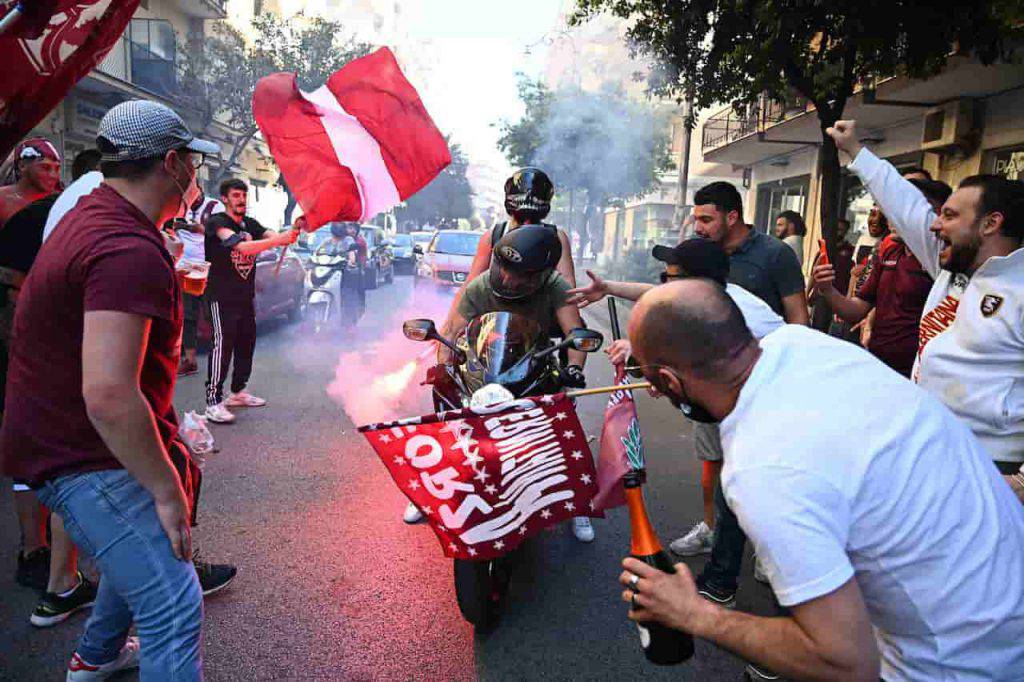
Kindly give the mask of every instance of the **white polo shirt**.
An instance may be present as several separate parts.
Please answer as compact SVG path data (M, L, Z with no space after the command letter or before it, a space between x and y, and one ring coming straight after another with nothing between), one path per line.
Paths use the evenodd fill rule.
M725 459L721 479L725 497L754 546L780 603L789 607L829 594L854 577L864 598L882 658L882 677L887 680L1019 680L1024 670L1024 510L970 430L930 393L903 378L861 348L798 325L788 325L761 340L762 355L740 393L736 406L720 426Z
M939 264L940 243L929 229L936 216L926 198L889 163L879 159L864 147L849 168L859 176L897 232L934 280L921 320L918 352L912 376L916 382L939 397L952 411L967 422L995 461L1024 463L1024 248L1003 257L991 257L970 276L943 270Z

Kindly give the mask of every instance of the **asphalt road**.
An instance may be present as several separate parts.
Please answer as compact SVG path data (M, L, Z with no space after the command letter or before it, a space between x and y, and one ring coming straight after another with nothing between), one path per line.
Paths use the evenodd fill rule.
M597 539L587 546L575 540L568 525L551 529L529 543L515 572L502 622L494 632L478 637L459 615L452 584L452 570L429 529L400 522L405 501L338 401L327 393L345 395L355 416L428 413L426 390L416 386L400 401L381 400L366 388L383 363L390 371L422 350L397 335L403 317L439 315L447 300L400 277L368 295L369 310L355 343L328 338L311 341L301 325L270 324L261 329L251 390L271 401L265 409L241 411L234 426L211 426L220 450L207 461L196 541L206 558L238 564L237 581L207 602L205 620L205 668L208 680L623 680L740 680L743 666L737 658L701 640L692 662L665 670L646 663L616 584L620 561L628 549L628 521L622 508L595 522ZM36 595L12 582L18 533L9 493L0 494L0 542L6 562L0 574L0 678L7 680L59 680L84 624L84 614L50 630L36 630L27 623ZM665 545L700 517L699 471L688 423L666 403L643 395L638 398L648 463L647 506ZM768 589L753 581L747 561L739 597L739 608L768 614ZM176 402L181 410L201 408L205 372L180 381ZM599 437L604 398L581 400L581 420L588 433ZM586 367L591 386L609 383L612 372L601 354ZM591 326L608 332L602 309L588 316ZM688 562L697 571L704 558Z

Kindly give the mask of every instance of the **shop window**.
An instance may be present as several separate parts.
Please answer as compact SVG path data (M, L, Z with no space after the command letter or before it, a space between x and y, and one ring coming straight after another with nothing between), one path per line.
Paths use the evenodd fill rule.
M982 167L982 172L998 175L1011 180L1024 181L1024 144L1011 147L987 151L983 154Z
M755 228L762 232L772 234L771 229L778 214L783 211L790 210L794 211L806 218L805 212L810 181L809 174L758 185L757 200L755 219Z

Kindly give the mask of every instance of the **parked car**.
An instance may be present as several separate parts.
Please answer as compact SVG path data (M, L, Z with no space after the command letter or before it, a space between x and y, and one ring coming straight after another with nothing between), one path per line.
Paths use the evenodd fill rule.
M396 234L391 238L394 263L396 272L403 272L412 274L417 262L412 235L408 234Z
M454 230L441 230L436 233L424 253L418 269L418 275L438 285L461 286L467 279L476 250L483 233Z
M305 269L300 258L289 249L278 272L277 265L280 258L280 249L276 248L260 253L257 257L253 275L255 279L255 309L257 324L285 315L290 321L297 321L301 315L304 298ZM212 338L212 331L206 307L202 306L198 326L198 332L201 339L208 341Z
M382 228L376 226L363 224L360 228L360 233L367 242L368 258L365 274L366 280L366 289L377 289L380 283L392 283L394 275L394 257L392 251L391 243Z

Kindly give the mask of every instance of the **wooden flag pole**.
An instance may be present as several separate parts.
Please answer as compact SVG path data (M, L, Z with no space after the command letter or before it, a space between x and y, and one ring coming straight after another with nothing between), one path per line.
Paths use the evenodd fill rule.
M619 391L627 391L647 389L652 387L651 382L638 382L628 384L616 385L579 390L566 393L566 397L573 398L614 392Z

